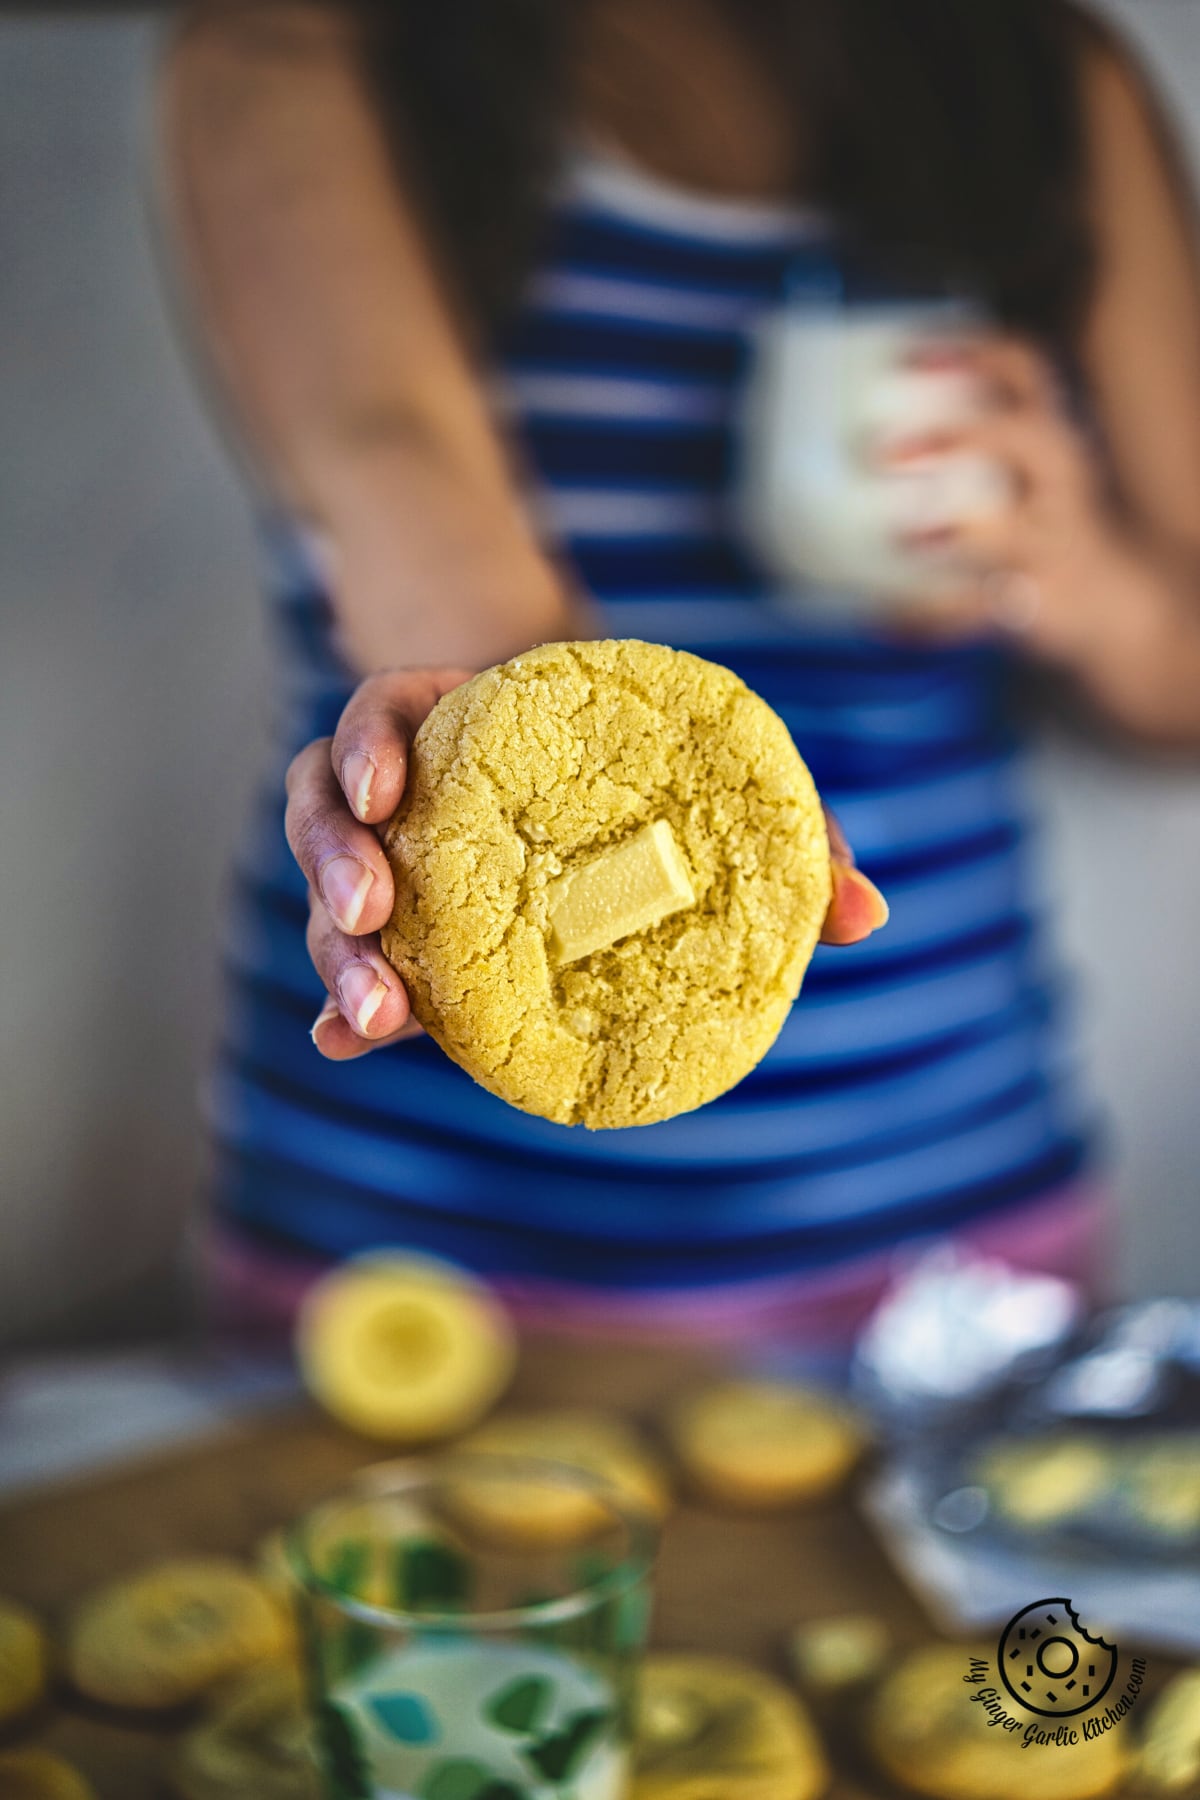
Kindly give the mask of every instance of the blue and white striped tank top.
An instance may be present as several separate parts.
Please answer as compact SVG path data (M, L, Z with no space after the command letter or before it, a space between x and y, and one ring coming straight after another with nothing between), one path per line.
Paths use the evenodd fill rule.
M787 209L697 199L591 160L576 169L549 216L543 253L498 361L501 389L548 527L614 634L666 642L728 665L779 712L891 911L890 925L861 947L818 951L800 999L766 1060L733 1091L700 1111L648 1127L596 1134L523 1115L477 1087L426 1038L341 1065L323 1061L308 1038L323 993L305 953L306 889L282 838L282 764L305 740L331 731L352 684L333 649L329 603L314 562L286 526L266 527L287 696L276 768L239 864L228 950L228 1023L211 1092L222 1212L252 1244L327 1258L385 1242L444 1253L491 1275L624 1290L700 1289L796 1274L1050 1195L1080 1169L1088 1135L1062 1044L1060 980L1048 961L1034 909L1021 761L1005 720L1005 662L994 649L899 647L864 630L811 626L777 609L728 525L732 420L749 325L798 269L838 273L834 238L818 221Z

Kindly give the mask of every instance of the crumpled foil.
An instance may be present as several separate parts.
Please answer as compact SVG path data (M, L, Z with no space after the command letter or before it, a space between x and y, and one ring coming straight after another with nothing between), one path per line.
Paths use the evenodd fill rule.
M859 1338L851 1371L851 1384L884 1424L901 1429L932 1429L951 1416L972 1410L1014 1379L1044 1369L1078 1327L1084 1310L1076 1287L1054 1276L1021 1271L998 1259L976 1256L947 1244L922 1255L887 1293Z
M1119 1307L1097 1319L1091 1346L1052 1373L1038 1397L1047 1416L1133 1418L1164 1410L1183 1394L1190 1376L1200 1378L1200 1306L1180 1300L1161 1299Z
M1040 1593L1083 1593L1127 1639L1187 1652L1200 1651L1200 1302L1164 1298L1124 1305L1088 1317L1071 1284L945 1247L920 1258L898 1278L860 1335L851 1384L874 1411L887 1447L882 1465L863 1497L864 1508L893 1559L946 1628L965 1631L1001 1622Z

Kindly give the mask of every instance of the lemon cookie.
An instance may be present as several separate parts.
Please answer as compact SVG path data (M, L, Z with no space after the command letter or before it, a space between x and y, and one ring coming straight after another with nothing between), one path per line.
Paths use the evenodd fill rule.
M800 1685L808 1694L821 1699L836 1698L864 1687L882 1674L891 1646L891 1634L884 1620L872 1614L842 1614L806 1622L792 1631L788 1643L789 1661Z
M285 1800L319 1800L315 1747L305 1711L301 1680L298 1673L276 1666L244 1677L222 1697L205 1719L182 1738L169 1772L172 1788L184 1800Z
M969 1647L937 1643L908 1654L881 1685L872 1699L867 1728L869 1748L882 1771L900 1785L935 1800L1075 1800L1093 1800L1118 1788L1126 1769L1127 1755L1119 1727L1090 1741L1026 1748L1023 1737L1026 1728L1051 1725L1015 1706L1003 1691L967 1683ZM1005 1716L1019 1719L1016 1731L995 1724L984 1699L995 1700ZM986 1661L990 1653L982 1646L974 1654Z
M337 1419L361 1433L398 1444L435 1440L470 1427L495 1402L512 1377L516 1360L515 1334L505 1313L486 1287L455 1267L432 1258L377 1253L357 1258L332 1271L310 1290L298 1314L296 1337L297 1356L310 1393Z
M96 1800L95 1790L74 1767L51 1753L38 1749L26 1749L0 1754L0 1794L7 1800Z
M1157 1696L1147 1716L1137 1766L1137 1792L1155 1796L1193 1796L1200 1791L1200 1668L1190 1668L1177 1674Z
M30 1710L45 1691L49 1675L49 1649L46 1635L34 1614L14 1601L0 1599L0 1726Z
M832 894L825 821L813 782L781 719L728 670L687 653L631 639L543 645L474 678L439 701L412 745L405 795L384 836L396 879L396 909L381 936L385 953L404 978L416 1017L451 1057L485 1087L514 1106L561 1123L608 1128L661 1121L701 1105L738 1083L769 1050L798 992Z
M1025 1530L1040 1531L1072 1521L1092 1507L1111 1482L1114 1466L1112 1455L1102 1439L1082 1432L1013 1440L999 1439L983 1448L967 1470L971 1477L987 1490L998 1517Z
M283 1528L275 1528L261 1537L253 1549L251 1560L255 1574L285 1608L292 1605L297 1588L297 1583L288 1548L288 1532Z
M849 1406L816 1389L794 1384L749 1380L730 1380L701 1391L681 1401L667 1418L667 1429L677 1455L694 1485L713 1500L736 1507L768 1508L816 1498L836 1488L844 1480L865 1447L865 1425Z
M270 1589L239 1564L216 1557L168 1562L102 1588L84 1601L68 1629L67 1668L78 1690L99 1701L136 1709L165 1709L195 1697L237 1671L287 1655L292 1641L291 1621Z
M497 1417L466 1438L459 1447L465 1452L518 1458L527 1457L566 1465L610 1483L619 1500L659 1520L670 1507L670 1486L661 1464L632 1428L617 1416L580 1408ZM575 1542L601 1527L606 1515L599 1502L584 1490L516 1479L456 1486L456 1512L466 1524L489 1535L523 1543L552 1545Z
M1141 1533L1165 1544L1188 1545L1200 1535L1200 1435L1191 1431L1128 1440L1117 1460L1114 1502L1124 1520Z
M818 1738L800 1701L780 1683L753 1668L726 1658L687 1654L659 1654L646 1657L639 1678L630 1800L761 1800L814 1800L828 1786L829 1770Z

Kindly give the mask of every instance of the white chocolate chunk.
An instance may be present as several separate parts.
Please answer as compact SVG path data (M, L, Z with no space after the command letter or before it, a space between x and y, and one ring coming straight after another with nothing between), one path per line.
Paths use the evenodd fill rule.
M696 899L687 867L668 821L659 819L580 867L570 870L550 885L548 904L552 953L558 963L571 963L695 904Z

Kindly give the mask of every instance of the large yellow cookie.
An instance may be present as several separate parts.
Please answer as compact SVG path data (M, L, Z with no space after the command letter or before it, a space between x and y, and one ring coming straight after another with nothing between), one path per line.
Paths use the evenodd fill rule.
M730 671L691 655L633 639L540 646L480 675L443 698L416 733L403 800L384 837L396 878L396 910L382 934L384 951L405 980L416 1016L447 1053L481 1084L516 1107L561 1123L611 1128L663 1120L704 1104L740 1081L769 1050L798 992L833 891L827 835L817 792L782 720Z
M297 1673L277 1665L242 1678L181 1741L170 1769L171 1786L185 1800L278 1800L317 1800L320 1792L312 1733L306 1714L301 1680Z
M1020 1722L1014 1733L992 1723L982 1699L992 1690L966 1682L970 1648L939 1643L910 1653L882 1684L871 1703L867 1732L872 1755L884 1773L905 1787L934 1800L1093 1800L1118 1788L1127 1766L1128 1754L1120 1725L1090 1742L1023 1745L1024 1728L1053 1729L1058 1722L1023 1712L999 1686L996 1699L1006 1715ZM972 1652L985 1661L992 1652L979 1647Z
M619 1499L658 1520L669 1508L671 1491L659 1461L620 1417L579 1408L496 1417L463 1441L459 1448L465 1452L516 1458L527 1457L562 1464L610 1483ZM577 1541L603 1526L606 1511L585 1491L542 1481L532 1483L513 1480L462 1483L456 1490L456 1514L467 1524L490 1535L531 1544L563 1544Z
M168 1562L102 1588L81 1604L68 1634L67 1665L75 1685L88 1696L112 1705L141 1709L165 1709L197 1696L232 1674L285 1655L291 1644L291 1623L275 1595L250 1572L230 1560L213 1557Z
M1183 1670L1171 1680L1156 1698L1145 1720L1137 1768L1137 1791L1148 1796L1194 1796L1200 1793L1200 1667Z
M41 1749L26 1749L0 1754L0 1795L3 1800L96 1800L95 1790L72 1765Z
M297 1319L296 1346L302 1373L313 1396L343 1423L368 1436L404 1444L443 1438L473 1425L508 1386L517 1360L515 1334L506 1314L485 1286L454 1266L432 1258L374 1252L354 1259L329 1273L308 1292Z
M0 1599L0 1725L26 1712L39 1700L45 1689L49 1673L49 1652L46 1636L34 1613L13 1601Z
M853 1409L819 1390L794 1384L733 1379L698 1392L678 1404L668 1418L667 1429L679 1459L696 1487L721 1504L751 1508L781 1506L823 1495L840 1485L862 1452L866 1441L864 1425Z
M818 1738L799 1699L777 1681L753 1668L730 1659L690 1654L658 1654L646 1658L639 1677L631 1800L815 1800L829 1785L829 1769Z

